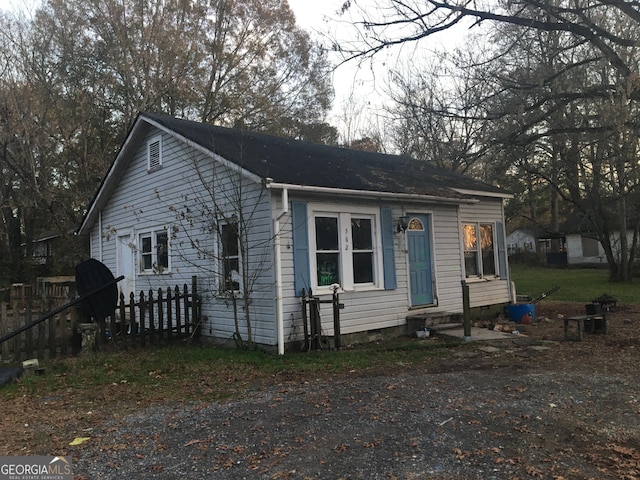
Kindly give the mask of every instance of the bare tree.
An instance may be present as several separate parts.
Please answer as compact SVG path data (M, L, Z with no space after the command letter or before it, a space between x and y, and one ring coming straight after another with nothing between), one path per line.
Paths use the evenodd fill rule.
M637 146L640 85L637 70L638 58L637 43L640 8L635 2L613 1L574 2L550 1L499 2L387 0L377 2L377 8L362 9L355 0L346 4L345 8L360 13L358 41L335 45L348 59L372 57L388 47L416 42L462 24L469 28L481 28L490 45L491 55L478 62L466 63L474 78L483 78L484 93L462 103L482 107L460 118L491 125L482 132L481 148L494 148L492 154L504 172L522 176L531 187L551 186L549 202L550 222L557 226L560 218L558 198L568 202L588 220L605 249L613 280L629 280L636 251L638 186ZM440 130L443 116L437 115L431 124ZM455 103L450 101L447 111L455 110ZM632 239L628 241L626 232L632 232ZM431 95L431 106L438 95ZM458 130L466 139L471 135ZM451 157L451 152L437 152Z
M467 51L456 50L451 52L437 54L430 60L414 61L404 70L395 71L392 77L390 115L396 119L393 137L400 152L429 162L446 169L465 174L472 174L486 180L481 163L492 146L486 143L488 118L486 98L486 83L479 77L480 69L468 68L469 64L476 63Z
M521 173L534 176L552 187L549 200L550 217L549 222L556 232L558 227L560 198L586 220L585 227L592 230L604 248L612 280L630 281L636 253L637 232L638 166L633 159L637 154L637 120L639 112L637 102L633 100L634 80L622 76L617 69L597 54L590 44L576 43L564 33L531 30L523 32L510 26L502 26L499 30L504 53L499 58L502 68L492 70L492 74L501 81L502 95L508 101L509 109L499 109L500 117L496 122L504 133L498 138L505 147L516 146L527 147L527 161L516 163ZM617 17L609 28L631 35L638 27ZM625 58L637 57L637 49L624 50Z
M566 33L583 43L587 43L623 77L631 75L636 69L620 50L636 46L636 40L612 27L611 19L625 18L630 22L640 21L640 5L623 0L600 0L570 3L557 0L534 1L528 0L514 1L430 0L382 0L376 3L374 8L361 6L361 0L352 0L345 3L343 10L356 10L359 18L356 22L356 27L360 27L357 41L335 46L351 58L371 56L391 46L420 40L458 26L474 27L486 23L511 25L524 29L540 31Z
M271 291L260 291L273 285L263 277L269 272L271 257L271 237L263 235L272 217L264 215L269 199L265 186L248 180L239 172L214 162L211 158L191 155L186 159L193 174L183 179L188 188L181 197L180 202L167 205L168 210L173 214L176 222L172 232L172 248L181 261L195 269L199 275L212 280L208 294L232 309L235 329L234 339L238 348L253 348L254 342L252 307L255 301L265 295L270 298ZM162 201L162 194L158 192L158 198Z

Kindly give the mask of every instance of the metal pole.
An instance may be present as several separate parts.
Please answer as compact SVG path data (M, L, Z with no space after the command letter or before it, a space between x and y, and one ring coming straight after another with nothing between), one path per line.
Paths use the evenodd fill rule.
M336 350L340 350L341 345L341 341L340 322L340 315L339 311L340 309L339 296L337 292L337 288L334 288L333 293L333 297L332 301L333 309L334 335L334 345Z
M470 309L469 286L464 279L462 280L463 304L463 317L464 341L471 341L471 328Z
M302 306L302 317L304 337L304 347L308 352L311 348L310 347L309 332L307 322L307 308L309 305L307 298L305 289L303 287L302 292L302 300L301 298Z

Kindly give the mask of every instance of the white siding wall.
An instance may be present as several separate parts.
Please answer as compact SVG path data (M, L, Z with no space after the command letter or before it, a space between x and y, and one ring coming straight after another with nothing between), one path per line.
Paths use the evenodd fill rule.
M511 297L510 292L510 282L508 278L497 278L488 280L482 279L478 280L468 279L470 299L470 304L472 308L510 302ZM472 205L466 204L461 206L460 211L460 215L461 223L490 222L494 223L499 222L504 223L502 204L502 200L498 199L479 197L479 203ZM460 251L460 256L463 257L463 246L461 241L459 245ZM494 247L497 256L498 252L497 241Z
M234 324L231 300L217 295L218 261L202 252L215 252L217 243L215 235L205 230L212 217L202 212L212 205L210 194L203 187L203 181L211 187L219 202L226 198L233 204L240 185L245 201L243 218L250 219L250 261L256 276L252 291L251 311L254 341L267 345L275 345L277 341L275 310L275 278L273 266L273 213L282 208L280 193L262 189L261 185L246 180L238 182L237 175L193 149L177 141L171 135L163 134L163 169L147 173L146 140L142 141L130 160L130 164L90 234L92 256L101 260L115 273L117 266L116 238L124 233L137 233L160 227L168 228L171 239L171 274L140 275L138 264L134 266L136 291L171 287L191 282L191 276L198 276L199 291L203 296L203 315L207 317L202 328L202 334L233 343ZM404 213L430 215L435 305L410 311L414 313L462 312L463 268L460 224L464 221L503 221L501 200L485 200L476 205L407 204L392 206L394 223ZM341 312L341 331L345 334L405 325L410 303L405 233L395 233L394 239L397 288L390 290L381 289L341 293L340 298L345 307ZM289 212L281 220L281 240L284 334L286 343L303 338L301 298L295 296L291 216ZM471 284L471 304L477 306L509 301L509 279L498 279ZM380 210L379 202L333 202L333 207L343 212L358 213L359 207ZM322 304L323 333L333 334L331 304ZM149 127L147 139L158 134L158 130ZM244 335L245 324L240 307L240 324ZM309 200L290 193L290 200Z
M340 301L345 306L340 312L341 332L345 334L405 325L410 303L407 269L406 238L404 233L395 233L394 238L394 249L396 270L397 288L390 290L378 289L374 290L340 293ZM460 258L460 231L456 205L419 205L404 205L404 211L416 214L431 214L432 241L432 254L435 284L434 294L437 298L437 305L410 312L462 312L462 266ZM285 336L285 342L301 339L303 334L301 301L299 297L295 297L294 284L294 266L290 215L286 215L282 220L282 260ZM323 332L329 335L333 334L332 304L321 304L321 313ZM344 212L358 213L358 205L353 203L335 203L331 206ZM395 223L403 213L403 208L393 206L393 217ZM330 300L331 294L321 295L322 300ZM361 203L362 207L374 205L377 209L382 205ZM305 200L300 198L289 198L293 200ZM279 201L273 207L279 208Z
M253 288L251 311L253 318L252 325L255 341L265 344L276 344L272 262L272 249L267 240L272 237L269 192L252 182L238 180L238 175L221 166L213 169L213 160L177 141L170 135L162 134L163 168L154 172L147 172L146 153L146 139L141 143L132 157L128 168L101 215L101 220L91 230L91 255L103 262L116 273L116 237L130 231L134 234L159 227L168 227L170 236L171 274L140 274L138 264L134 266L136 291L171 287L186 283L190 285L192 276L198 276L199 293L203 296L203 315L207 317L202 329L203 334L231 340L234 330L231 302L218 295L219 262L210 254L217 249L216 235L208 231L206 227L214 217L204 210L213 207L210 191L215 193L223 204L225 200L232 205L239 194L244 200L256 198L256 202L246 201L243 218L248 219L250 263L257 272ZM245 325L242 308L238 308L243 335ZM157 135L158 130L150 129L147 138ZM209 193L203 186L203 181L212 186Z
M601 256L595 257L588 257L584 255L582 241L582 236L579 234L568 234L566 237L566 242L567 262L571 265L589 263L606 263L606 259L604 256L604 250L598 241L598 251L601 252Z
M463 309L462 300L462 286L461 282L464 278L463 265L461 257L461 233L458 207L446 206L434 211L434 234L436 269L438 306L438 311L457 313L461 313Z

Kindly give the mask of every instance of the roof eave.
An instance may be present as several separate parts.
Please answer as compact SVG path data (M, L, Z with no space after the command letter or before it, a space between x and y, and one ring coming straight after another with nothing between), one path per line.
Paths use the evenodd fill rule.
M401 201L407 201L448 204L476 204L479 200L472 198L461 198L434 196L435 195L402 193L377 191L357 190L329 187L314 186L274 182L267 178L265 186L271 189L283 189L308 193L330 195L334 196L337 194L346 197L352 197L378 199Z
M464 195L478 196L493 197L495 198L510 199L515 195L504 192L492 192L484 190L476 190L460 188L451 187L451 189L455 191Z
M144 122L157 128L210 157L218 161L227 167L258 183L262 182L261 178L238 165L226 159L193 141L179 134L161 123L149 118L145 117L144 114L139 114L129 132L123 144L107 174L103 180L78 231L78 235L88 235L91 228L97 219L98 213L103 207L107 200L110 193L110 189L113 182L117 181L117 173L120 168L124 168L124 158L127 154L130 146L138 131L142 122Z

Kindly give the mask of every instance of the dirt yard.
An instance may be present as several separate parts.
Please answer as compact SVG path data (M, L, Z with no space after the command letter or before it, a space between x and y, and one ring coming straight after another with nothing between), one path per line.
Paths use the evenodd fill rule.
M405 364L384 370L313 376L291 375L250 386L237 401L221 403L179 403L147 405L140 397L114 399L111 392L96 392L91 404L77 392L63 392L51 398L21 398L1 403L3 417L0 450L1 455L61 454L72 455L76 479L227 479L250 478L279 479L556 479L640 479L640 388L637 370L640 358L640 306L620 307L609 315L608 335L587 334L582 342L564 341L562 317L584 313L584 306L546 301L537 304L537 323L519 328L522 334L499 342L474 342L451 349L448 356L420 366ZM72 447L68 442L79 436L88 440ZM442 341L437 338L407 341Z

